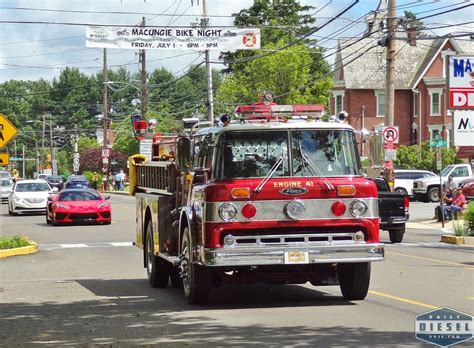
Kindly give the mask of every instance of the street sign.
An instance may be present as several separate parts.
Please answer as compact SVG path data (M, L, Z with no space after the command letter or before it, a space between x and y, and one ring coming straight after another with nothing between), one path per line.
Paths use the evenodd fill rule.
M79 165L79 158L74 158L73 161L73 163Z
M79 153L78 152L74 152L74 159L77 159L75 158L79 159L80 157Z
M104 163L102 164L108 164L109 162L107 157L104 157L102 162Z
M447 144L446 140L442 138L438 138L430 141L430 148L434 148L445 147L447 146Z
M10 162L10 158L9 153L3 152L1 153L0 154L0 166L7 166L9 163Z
M75 162L73 165L73 170L74 172L78 172L79 170L79 163L76 164Z
M57 160L55 159L51 161L51 162L54 168L57 164Z
M385 149L384 154L384 160L387 161L395 161L397 157L396 158L397 150L395 149Z
M15 126L8 120L6 116L0 113L0 149L7 145L16 135L18 131L17 130Z
M383 127L383 131L382 133L384 141L384 143L395 144L399 144L399 127L397 126L391 126L387 127Z
M109 158L110 153L109 150L110 149L102 149L102 157L105 158Z

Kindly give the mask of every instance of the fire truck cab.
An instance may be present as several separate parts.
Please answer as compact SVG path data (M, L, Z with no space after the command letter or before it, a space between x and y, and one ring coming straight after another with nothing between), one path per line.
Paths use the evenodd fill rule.
M170 283L175 287L183 287L185 296L193 304L205 303L213 286L229 283L262 281L285 284L340 285L342 295L349 300L363 300L368 292L371 268L370 262L384 260L384 246L379 241L377 190L375 183L362 175L354 129L341 121L325 122L319 120L312 106L282 106L262 104L237 107L236 113L242 118L233 123L225 118L219 124L197 123L188 133L163 139L153 145L152 161L145 161L138 155L130 159L132 193L136 196L136 245L143 249L143 260L151 286L164 288Z

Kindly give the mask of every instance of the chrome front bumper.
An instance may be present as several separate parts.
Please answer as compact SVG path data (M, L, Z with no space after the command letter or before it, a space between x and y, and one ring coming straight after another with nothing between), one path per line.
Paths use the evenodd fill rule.
M204 248L204 264L207 266L247 266L270 265L286 265L324 263L352 263L382 261L384 260L384 244L380 243L369 244L365 243L342 244L343 243L309 246L271 246L237 247L236 248L228 247L212 249L208 248Z

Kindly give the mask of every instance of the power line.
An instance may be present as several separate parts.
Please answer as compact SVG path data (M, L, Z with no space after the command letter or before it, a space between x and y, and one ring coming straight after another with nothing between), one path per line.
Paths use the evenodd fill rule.
M418 20L422 20L424 19L433 17L448 13L460 10L464 8L470 7L474 5L474 4L470 4L462 6L453 9L447 10L437 13L429 15L422 17L416 19Z

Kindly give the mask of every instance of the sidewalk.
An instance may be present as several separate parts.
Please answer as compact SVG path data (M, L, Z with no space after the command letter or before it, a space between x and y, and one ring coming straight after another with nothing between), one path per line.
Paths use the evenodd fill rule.
M455 221L463 221L461 220L457 220L445 221L443 229L442 225L443 224L435 219L432 220L423 220L407 221L406 226L406 228L415 229L437 229L447 234L454 234L454 226L453 226Z

